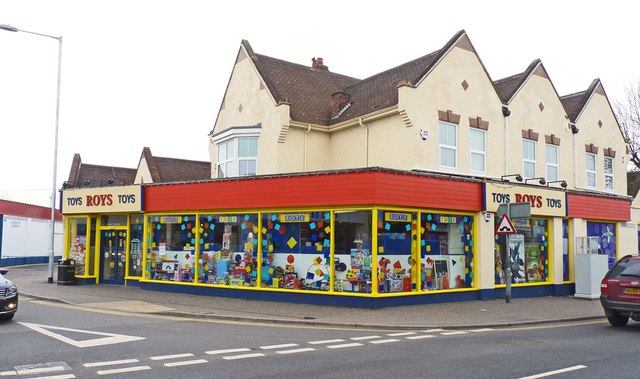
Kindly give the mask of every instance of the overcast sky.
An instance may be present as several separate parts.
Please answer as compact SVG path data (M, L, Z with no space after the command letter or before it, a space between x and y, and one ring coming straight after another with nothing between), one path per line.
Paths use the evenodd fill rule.
M242 39L247 39L257 53L309 66L313 57L322 57L330 71L362 79L441 48L457 31L465 29L493 80L523 72L534 59L541 59L560 96L587 89L594 78L600 78L612 102L623 98L625 86L640 78L640 53L638 49L640 2L624 0L594 1L409 1L333 1L266 1L112 0L106 1L74 0L0 0L0 24L9 24L23 30L63 37L57 186L67 179L74 153L79 153L84 163L135 168L145 145L157 156L209 161L207 133L212 129ZM0 30L0 199L48 206L52 188L58 43L55 39Z

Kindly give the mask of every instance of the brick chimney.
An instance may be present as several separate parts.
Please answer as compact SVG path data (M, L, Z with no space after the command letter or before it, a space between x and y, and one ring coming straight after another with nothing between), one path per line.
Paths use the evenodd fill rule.
M350 103L350 95L346 93L342 92L337 92L332 95L330 107L331 119L337 119L346 109Z
M323 64L323 58L314 58L316 57L312 58L312 68L320 69L328 71L328 67Z

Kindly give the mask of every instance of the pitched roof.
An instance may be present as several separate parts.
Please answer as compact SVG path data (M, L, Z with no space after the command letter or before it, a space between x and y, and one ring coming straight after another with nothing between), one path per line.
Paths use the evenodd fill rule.
M515 94L518 90L523 85L526 80L534 71L541 63L540 59L535 59L527 68L526 70L520 73L504 78L494 81L494 85L499 96L503 103L508 104L512 99Z
M211 163L207 161L199 161L153 156L149 148L144 146L141 159L145 159L153 181L155 183L161 183L211 179Z
M587 90L567 95L561 97L561 100L569 118L571 122L576 122L577 118L587 103L592 94L596 89L601 80L597 79L594 79Z
M433 67L446 52L462 37L466 36L466 32L462 29L452 37L441 49L363 80L329 72L325 65L321 68L303 66L255 53L247 41L243 41L243 45L253 61L257 69L277 103L287 103L291 105L290 117L296 121L328 126L346 119L354 118L398 104L398 85L401 80L405 80L412 84L419 82ZM332 119L330 109L331 96L338 92L348 94L352 105L345 111L340 119Z
M133 184L136 173L136 169L119 167L88 164L82 163L80 155L76 153L74 156L68 180L64 184L64 188L98 187L116 185L128 185Z
M632 197L635 197L640 189L640 171L629 171L631 172L627 172L627 194Z

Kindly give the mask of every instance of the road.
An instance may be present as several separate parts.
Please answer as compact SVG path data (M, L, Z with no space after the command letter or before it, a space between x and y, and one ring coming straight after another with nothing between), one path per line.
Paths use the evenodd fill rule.
M90 311L72 306L23 300L19 312L13 321L0 324L0 337L3 347L0 357L0 377L27 378L96 378L100 377L137 378L373 378L408 377L423 378L523 378L527 377L580 378L638 378L640 370L638 363L640 324L634 323L623 329L612 328L602 321L507 329L387 331L249 324L201 320L189 320L149 315L128 315L120 312L95 310Z

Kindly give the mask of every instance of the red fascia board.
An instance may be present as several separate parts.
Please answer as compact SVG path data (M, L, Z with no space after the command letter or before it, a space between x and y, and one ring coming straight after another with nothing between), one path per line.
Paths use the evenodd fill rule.
M572 193L568 193L568 217L573 218L577 218L614 221L629 221L631 218L630 208L631 204L631 200L609 198Z
M172 184L144 187L145 211L150 212L219 209L233 210L277 208L356 206L384 205L404 207L431 208L449 210L478 212L482 209L482 188L481 183L418 175L383 172L350 172L313 175L245 178L234 180Z
M51 208L44 207L35 205L16 202L0 200L0 214L3 215L31 218L46 220L51 220ZM62 221L62 216L56 208L55 213L55 221Z

